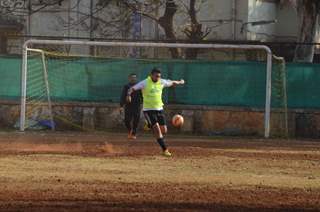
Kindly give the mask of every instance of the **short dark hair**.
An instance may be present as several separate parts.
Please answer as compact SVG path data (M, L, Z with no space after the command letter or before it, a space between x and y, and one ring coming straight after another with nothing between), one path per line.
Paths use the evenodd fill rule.
M154 74L161 74L161 70L158 68L153 68L151 72L152 76Z
M137 74L133 73L132 73L128 75L128 77L135 76L137 76Z

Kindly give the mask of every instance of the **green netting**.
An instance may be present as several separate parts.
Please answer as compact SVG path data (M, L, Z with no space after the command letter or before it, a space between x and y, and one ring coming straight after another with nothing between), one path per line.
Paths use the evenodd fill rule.
M163 71L164 78L178 79L183 78L188 82L185 86L174 89L166 89L164 98L166 102L193 105L239 106L244 107L263 108L265 103L265 63L255 62L223 62L201 61L167 60L160 60L156 61L148 60L118 59L77 58L65 60L64 59L47 59L51 96L54 100L73 101L110 102L119 102L119 97L122 87L127 82L127 75L133 72L138 74L138 76L141 80L145 78L153 67L160 67ZM288 107L293 108L320 108L320 95L319 91L320 79L320 65L314 64L287 64ZM0 97L3 99L17 99L20 95L20 74L21 60L18 58L10 58L2 57L0 60L0 76L2 81L0 84ZM273 88L273 107L279 106L276 97L276 93Z
M288 96L288 106L291 108L320 108L320 64L304 64L294 63L292 64L288 64L287 67L288 74L287 78Z
M87 59L72 60L60 66L56 64L63 62L56 59L48 61L49 78L51 87L51 98L58 100L102 101L114 102L118 102L122 87L126 83L127 77L132 72L137 73L140 79L146 78L153 67L158 67L162 69L164 78L177 79L184 79L188 82L185 86L174 89L166 89L164 98L166 102L173 103L196 105L243 106L250 107L263 107L265 100L265 65L262 63L247 62L249 63L231 62L227 63L223 62L196 61L188 62L179 60L163 61L139 60L128 60L114 59L110 60L94 59L87 58Z
M1 81L0 86L0 98L6 100L14 100L20 97L20 79L21 73L20 75L21 65L21 60L17 58L4 57L0 57L0 77Z
M31 58L29 58L28 66L27 79L28 79L27 86L27 96L29 101L33 100L35 101L41 99L46 96L45 82L44 79L43 64L41 59L42 58L38 55Z

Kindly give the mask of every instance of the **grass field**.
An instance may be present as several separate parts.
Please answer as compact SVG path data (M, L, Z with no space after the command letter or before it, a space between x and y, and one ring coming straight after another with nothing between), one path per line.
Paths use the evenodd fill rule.
M24 134L14 133L0 133L0 211L128 211L132 210L147 211L172 210L179 211L320 211L320 141L240 139L226 138L222 139L191 137L169 137L168 142L174 155L174 158L165 158L159 155L159 148L151 137L147 135L133 142L127 141L125 135L119 134L31 133Z

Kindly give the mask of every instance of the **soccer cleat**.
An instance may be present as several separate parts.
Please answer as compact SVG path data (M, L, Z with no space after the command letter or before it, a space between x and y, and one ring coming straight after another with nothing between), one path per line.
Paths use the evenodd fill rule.
M167 150L163 151L163 156L167 157L171 157L173 155L168 151L170 150Z

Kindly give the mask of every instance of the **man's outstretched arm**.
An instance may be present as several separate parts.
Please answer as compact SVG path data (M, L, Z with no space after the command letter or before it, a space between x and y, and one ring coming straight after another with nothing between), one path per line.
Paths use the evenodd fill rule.
M186 82L182 79L178 81L172 80L170 80L162 79L162 83L164 86L165 87L172 87L178 85L184 85L185 83Z
M184 85L185 83L186 82L182 79L178 81L172 81L172 86L180 85Z

